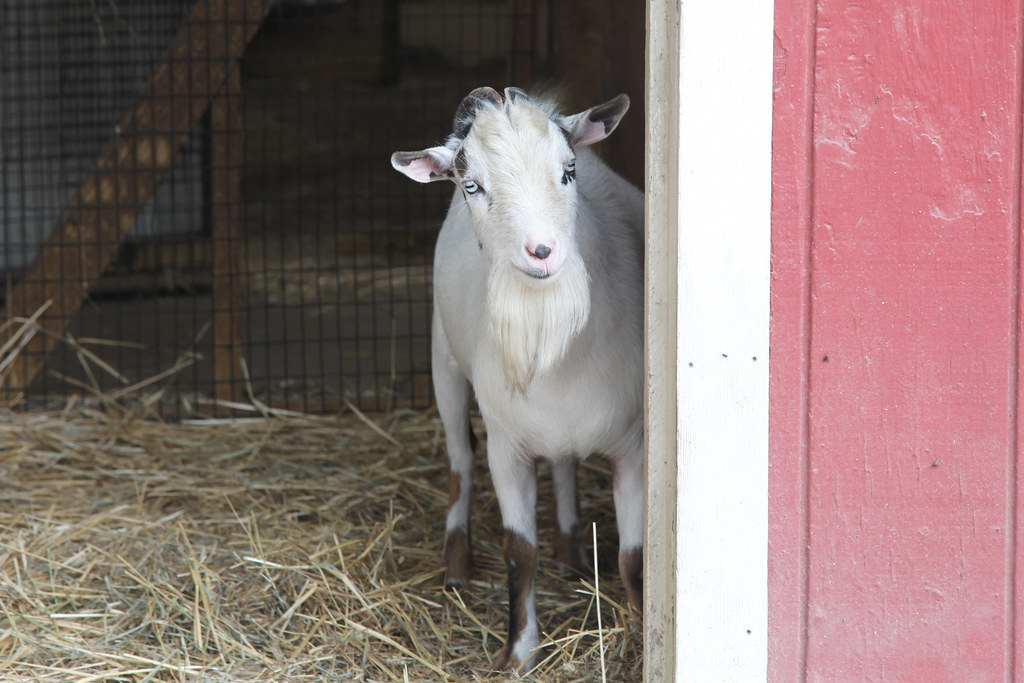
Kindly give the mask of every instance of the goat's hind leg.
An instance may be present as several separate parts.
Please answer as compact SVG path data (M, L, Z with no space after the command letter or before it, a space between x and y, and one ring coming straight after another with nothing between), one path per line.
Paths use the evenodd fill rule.
M556 515L553 543L555 560L569 575L577 577L588 575L588 564L585 554L579 517L579 505L577 479L578 461L575 457L567 457L552 462L552 475L555 493Z
M471 539L470 510L473 474L475 439L469 417L470 384L457 366L440 323L435 317L432 336L432 375L439 413L444 426L446 447L450 465L448 490L449 498L444 541L445 586L468 586L473 562Z
M644 482L644 459L641 439L637 437L629 440L635 442L621 452L610 456L613 464L613 493L620 544L619 549L619 570L625 586L629 604L638 615L643 613L643 593L642 584L645 495Z

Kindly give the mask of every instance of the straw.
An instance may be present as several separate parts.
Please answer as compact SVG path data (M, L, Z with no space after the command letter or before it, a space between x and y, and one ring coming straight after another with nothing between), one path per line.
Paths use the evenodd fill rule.
M73 403L60 412L0 413L0 667L5 681L472 681L485 679L506 632L508 614L499 514L483 458L479 456L474 501L475 574L468 589L444 591L441 555L447 500L448 463L435 446L440 427L436 413L399 412L388 415L297 416L280 414L169 424L148 417L108 401ZM551 557L552 492L547 467L542 467L538 516L541 556L536 592L544 648L531 678L538 681L641 681L640 625L629 613L615 568L617 553L609 468L600 458L587 460L580 473L582 516L604 530L597 549L602 588L560 577ZM604 626L596 622L599 604L616 618ZM515 673L490 680L520 680Z

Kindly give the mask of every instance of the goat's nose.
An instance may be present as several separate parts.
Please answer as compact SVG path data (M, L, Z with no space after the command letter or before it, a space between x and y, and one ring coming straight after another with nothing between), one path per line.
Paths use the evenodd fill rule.
M551 251L550 247L544 244L538 244L534 250L533 255L542 260L546 259L550 255Z

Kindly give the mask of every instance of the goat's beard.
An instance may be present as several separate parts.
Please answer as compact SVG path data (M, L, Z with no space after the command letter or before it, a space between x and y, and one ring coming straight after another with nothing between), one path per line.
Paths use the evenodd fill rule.
M513 392L524 393L528 384L535 378L549 372L565 355L571 344L586 325L590 311L589 275L579 254L571 254L563 263L556 281L549 283L532 283L510 265L505 268L492 268L487 285L487 315L491 335L501 356L507 382Z

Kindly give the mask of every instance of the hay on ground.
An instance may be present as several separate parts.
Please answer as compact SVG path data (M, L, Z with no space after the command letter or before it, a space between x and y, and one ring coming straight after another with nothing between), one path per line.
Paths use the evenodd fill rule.
M440 557L448 480L437 415L407 412L375 417L377 431L354 413L336 417L262 417L258 419L167 424L114 404L80 404L60 413L0 413L0 668L6 681L460 681L486 678L506 630L506 598L499 515L482 457L473 517L477 568L470 591L443 591ZM587 584L558 577L550 553L551 488L542 468L540 496L541 569L537 585L538 610L547 645L535 681L601 681L595 609L602 608L607 681L640 681L640 624L623 609L624 594L615 569L616 541L608 468L601 459L590 459L581 471L582 519L597 522L601 560L600 601Z

